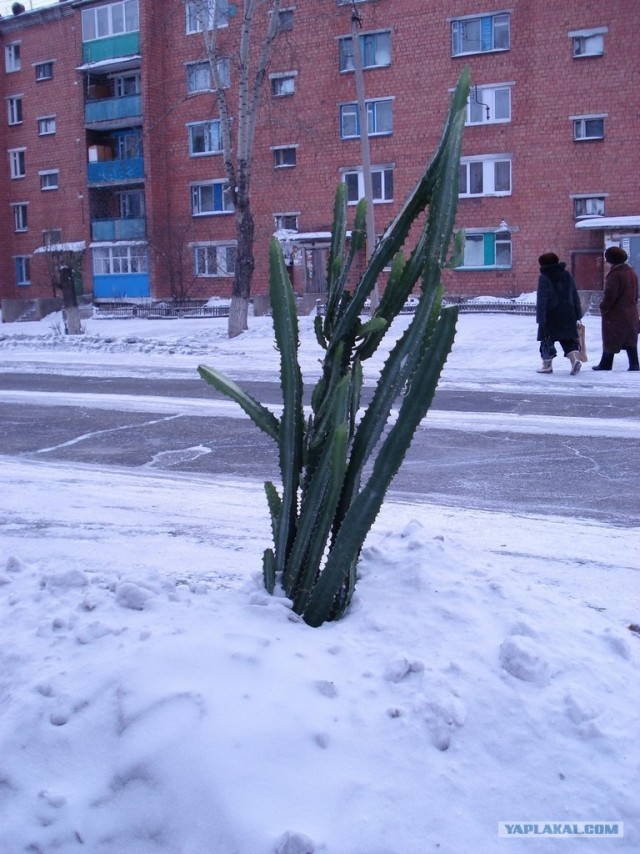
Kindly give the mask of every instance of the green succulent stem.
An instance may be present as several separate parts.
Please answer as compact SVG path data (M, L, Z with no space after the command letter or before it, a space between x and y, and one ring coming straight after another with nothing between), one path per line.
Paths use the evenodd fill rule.
M355 590L357 565L364 541L376 519L390 485L428 411L455 336L457 308L442 308L442 269L460 262L465 235L459 231L451 248L457 201L461 145L470 80L465 68L455 90L439 144L425 172L377 244L363 273L351 289L355 263L366 241L366 204L360 201L348 239L346 185L342 182L336 190L331 241L327 265L327 290L324 315L315 318L314 331L323 355L321 376L312 392L310 414L304 415L302 373L298 359L299 337L295 299L280 246L274 238L270 245L270 296L276 345L280 355L280 375L283 403L280 418L214 369L200 365L199 372L206 381L240 405L258 427L273 439L278 449L281 485L265 484L274 545L263 553L264 586L272 593L279 582L297 612L312 627L344 616ZM362 412L363 363L377 352L416 286L419 290L419 301L410 321L391 347L368 406ZM385 270L391 270L373 317L362 321L365 302ZM402 249L416 221L424 213L424 222L407 257Z

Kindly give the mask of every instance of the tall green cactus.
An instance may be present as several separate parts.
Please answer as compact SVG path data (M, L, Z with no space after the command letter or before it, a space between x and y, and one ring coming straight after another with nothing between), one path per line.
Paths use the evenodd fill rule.
M348 250L346 185L340 184L336 192L325 313L315 319L316 338L325 352L321 376L312 394L310 413L305 419L302 375L297 357L299 338L294 296L279 244L274 238L270 247L270 294L276 342L280 354L283 407L280 418L215 370L201 365L198 372L207 382L236 401L263 431L278 443L281 478L280 490L270 481L265 484L275 547L265 550L263 564L265 584L270 593L279 582L297 612L312 627L342 617L352 598L361 548L418 427L430 407L444 363L454 342L457 308L442 308L441 270L447 263L458 196L459 165L465 110L469 92L469 71L464 69L455 91L440 143L424 175L378 243L353 292L346 289L353 261L365 242L365 202L358 204ZM410 324L392 347L366 412L359 418L364 361L373 355L418 280L422 279L419 303ZM391 266L387 287L372 318L363 323L360 314L383 269ZM406 260L401 251L414 221L426 210L425 222L414 248ZM389 425L391 409L398 398L402 400L394 423ZM460 234L455 251L460 251Z

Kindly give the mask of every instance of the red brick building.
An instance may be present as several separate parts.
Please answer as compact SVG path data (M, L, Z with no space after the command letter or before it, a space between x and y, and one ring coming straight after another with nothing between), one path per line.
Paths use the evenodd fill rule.
M444 277L452 296L513 296L535 289L540 253L555 250L575 273L581 290L598 290L602 284L602 249L611 242L623 245L640 268L640 165L638 92L640 5L634 0L604 4L595 0L518 0L506 9L486 0L451 0L446 4L412 0L366 0L351 5L336 0L300 0L280 10L281 30L265 83L258 120L252 190L256 229L254 295L267 293L267 244L274 231L280 231L297 292L311 300L323 289L327 239L336 184L345 180L351 202L364 193L352 30L352 11L358 12L376 229L381 234L425 167L437 143L452 89L464 65L470 66L473 85L463 146L457 226L466 230L465 264ZM193 3L183 0L64 0L50 6L0 17L1 85L6 108L0 138L6 152L0 175L4 227L0 232L0 293L7 316L10 301L52 297L51 250L70 251L81 262L77 287L98 300L229 296L235 262L235 221L225 189L217 106L210 87L203 37ZM218 37L228 56L221 69L233 85L242 4L220 0Z

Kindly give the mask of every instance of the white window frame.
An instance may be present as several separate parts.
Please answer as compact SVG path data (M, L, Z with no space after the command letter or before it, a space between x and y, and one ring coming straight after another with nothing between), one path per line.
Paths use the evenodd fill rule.
M135 219L144 217L146 212L144 190L125 190L117 192L118 200L119 216L123 219Z
M10 178L13 180L24 178L26 175L26 148L17 148L8 150L10 162Z
M290 231L299 231L299 220L300 212L282 212L282 213L273 213L274 227L274 231L281 231L285 230ZM291 220L294 221L287 224L287 220Z
M42 246L50 246L57 245L62 243L62 228L56 228L54 229L47 229L42 232Z
M272 73L268 76L271 82L271 93L273 97L285 97L295 94L297 71L290 71L285 72Z
M115 75L113 79L114 83L114 90L115 97L124 97L132 95L137 95L141 93L141 75L139 71L133 71L128 73L123 73Z
M573 203L573 213L574 219L580 219L593 218L605 215L605 207L608 194L604 193L594 193L590 194L575 194L570 197Z
M497 231L493 229L466 229L463 262L455 269L460 271L471 270L498 270L511 269L513 265L513 257L512 236L509 231ZM491 257L491 261L487 262L487 252ZM489 242L490 249L486 250ZM497 262L500 256L500 263Z
M453 57L510 50L511 34L511 13L507 11L499 11L492 13L466 16L455 18L449 18L451 34L451 56ZM477 24L479 28L479 42L477 47L464 49L463 45L464 33L464 28L473 24ZM496 47L496 27L506 31L506 44L500 44ZM487 33L483 33L483 28L490 28L490 41L486 40ZM486 20L490 23L485 25Z
M19 287L23 287L31 285L30 266L30 260L31 256L25 255L18 256L14 256L14 264L16 276L16 285Z
M297 145L284 145L282 146L275 146L271 147L273 154L275 169L283 169L294 168L297 164ZM288 159L292 159L293 162L287 162Z
M391 40L391 29L386 29L360 33L360 41L362 64L363 69L389 67L392 63ZM339 37L339 69L341 73L345 73L354 71L352 36ZM382 42L384 36L388 44L377 45L378 40Z
M108 246L93 247L92 252L92 266L94 275L128 275L148 272L148 261L147 244L138 242L113 244Z
M54 60L46 60L38 63L34 63L35 73L35 78L36 82L39 82L53 79L54 73ZM51 73L44 73L49 69Z
M237 245L235 241L214 241L205 243L192 244L194 273L197 278L214 278L233 277L235 273L237 250Z
M393 135L393 104L394 98L377 98L375 99L368 99L365 103L367 118L368 137ZM342 139L360 139L360 124L358 103L353 102L340 105L339 117L340 125L340 135ZM379 127L387 117L382 111L388 108L389 128L379 129Z
M193 217L214 216L227 215L233 213L234 208L228 190L228 184L226 180L212 180L214 181L195 182L190 185L191 197L191 208ZM215 206L217 201L216 187L221 187L220 197L221 205L219 208ZM208 195L211 194L211 200L213 204L210 207L206 204Z
M605 120L608 114L593 114L595 115L572 116L570 118L573 124L573 137L574 141L578 142L598 140L603 140L605 137ZM589 133L589 127L595 123L601 124L602 129L601 133L593 133L593 126Z
M43 170L39 171L40 187L41 191L46 192L54 191L59 189L59 170L55 169L50 170Z
M40 136L52 135L56 133L56 114L45 116L41 116L37 118L38 134Z
M487 124L510 123L512 114L511 107L512 102L511 95L512 83L505 83L501 84L489 84L481 85L472 88L467 104L465 125L474 126ZM498 97L507 101L507 116L497 117L496 101ZM477 90L477 101L475 100Z
M375 165L371 167L373 199L373 204L384 204L393 202L394 167L391 163L384 165ZM341 179L348 185L348 204L355 204L365 196L364 187L364 177L362 167L341 169ZM353 184L354 175L357 179L357 189L358 199L352 198L349 194Z
M206 121L187 123L189 151L190 157L198 157L209 156L223 152L222 141L221 119L215 119ZM203 144L203 150L197 150L196 142L201 137Z
M5 69L6 73L13 73L19 71L21 68L21 42L19 41L8 43L5 47Z
M604 56L604 37L608 30L608 26L588 29L571 31L567 34L571 40L572 52L572 58L577 59L599 57Z
M139 31L139 0L121 0L117 2L91 7L82 11L82 38L84 43L123 34Z
M23 95L14 95L7 98L8 116L8 123L10 126L22 124L23 122Z
M219 29L228 26L228 5L227 0L199 0L207 7L207 30L212 30L214 22L216 19L216 6L218 6L218 15L216 28ZM186 23L186 35L202 32L201 20L197 12L197 2L187 2L185 5Z
M210 66L208 61L199 61L197 62L186 63L187 85L187 94L192 95L201 93L214 91L214 83L212 79ZM229 88L230 84L230 63L229 58L225 57L218 60L217 65L219 74L223 88Z
M496 196L500 197L511 195L513 190L512 171L512 156L508 154L493 154L489 155L463 157L460 161L460 173L461 180L459 194L459 198ZM497 183L496 176L498 165L508 163L508 189L496 188ZM477 180L481 176L482 192L472 192L472 186ZM462 186L462 175L465 171L465 187ZM504 166L499 170L504 173Z
M28 202L19 202L17 203L12 203L11 206L13 210L14 228L14 232L19 233L28 231Z

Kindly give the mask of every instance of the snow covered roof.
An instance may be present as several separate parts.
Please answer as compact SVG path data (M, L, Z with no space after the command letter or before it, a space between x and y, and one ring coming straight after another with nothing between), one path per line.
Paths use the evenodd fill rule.
M636 229L640 228L640 215L634 216L604 217L591 218L582 220L576 223L576 228L581 229L602 229L625 228L632 228Z
M51 253L66 252L81 252L85 250L86 246L85 241L76 241L78 242L62 243L56 243L38 247L34 250L34 254L38 254L47 252Z
M136 54L106 59L94 62L88 62L76 67L76 71L97 71L110 69L115 70L118 68L124 68L129 65L139 63L142 58L140 54Z

